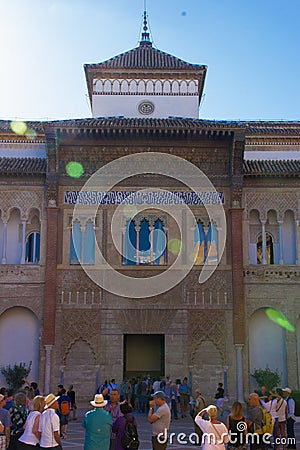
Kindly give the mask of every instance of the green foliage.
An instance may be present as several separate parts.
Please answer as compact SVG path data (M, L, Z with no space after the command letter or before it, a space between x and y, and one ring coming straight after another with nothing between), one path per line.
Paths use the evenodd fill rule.
M26 378L30 372L31 371L32 361L30 361L28 366L26 368L26 363L19 363L19 365L15 364L14 365L14 366L9 365L5 367L1 367L0 370L2 374L4 376L9 387L15 390L19 389L23 386L24 382L24 378Z
M278 372L277 368L276 371L271 371L269 367L267 365L265 369L255 369L253 374L250 375L255 379L259 386L266 386L268 390L272 390L276 387L280 385L281 381L281 379L278 373Z

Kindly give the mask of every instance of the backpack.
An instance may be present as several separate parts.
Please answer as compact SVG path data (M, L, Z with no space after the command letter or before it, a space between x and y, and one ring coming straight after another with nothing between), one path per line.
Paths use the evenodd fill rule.
M123 448L129 450L137 450L139 447L140 442L139 444L137 429L133 421L133 419L130 419L124 416L126 423L124 431L124 433L121 439L121 443Z
M62 415L66 416L70 414L70 406L68 401L66 400L65 400L61 402L60 407L60 411Z
M258 434L268 434L272 435L273 433L273 427L274 427L271 414L265 408L261 408L262 412L262 425L260 429L254 431Z

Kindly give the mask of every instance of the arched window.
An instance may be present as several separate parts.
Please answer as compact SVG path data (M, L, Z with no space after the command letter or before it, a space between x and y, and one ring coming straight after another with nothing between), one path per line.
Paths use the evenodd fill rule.
M128 221L126 225L124 240L124 265L163 265L167 263L166 246L166 235L164 230L162 221L158 219L154 224L154 226L151 231L148 221L144 217L137 228L133 220Z
M72 265L76 265L80 264L82 255L82 233L80 225L80 224L77 220L73 223L73 227L70 231L71 234L70 239L70 264Z
M213 223L209 224L208 230L205 232L203 225L201 221L199 221L195 229L194 234L194 265L212 264L216 264L218 261L218 233L214 224Z
M70 243L70 265L77 265L81 263L86 264L93 265L95 262L95 231L93 222L90 220L86 221L86 218L82 218L83 225L82 226L78 220L75 221L71 230Z
M266 264L274 264L274 247L273 240L272 236L268 233L266 233ZM258 236L257 241L257 264L262 264L263 260L263 247L262 236L261 232Z
M39 264L40 260L40 233L38 232L32 232L27 236L26 243L26 254L25 259L26 263L37 264Z
M162 265L166 264L167 260L166 243L166 237L162 221L158 219L155 223L154 225L153 246L153 256L155 259L155 265Z
M92 221L89 221L86 226L84 237L84 248L83 263L86 264L93 265L95 262L95 232Z

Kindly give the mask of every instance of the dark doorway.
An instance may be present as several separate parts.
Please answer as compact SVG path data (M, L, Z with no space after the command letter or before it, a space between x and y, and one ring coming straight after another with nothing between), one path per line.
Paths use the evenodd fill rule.
M130 377L144 376L148 374L153 377L155 377L164 375L165 367L165 339L164 335L135 335L132 334L128 335L124 335L124 365L123 372L125 377L132 378Z

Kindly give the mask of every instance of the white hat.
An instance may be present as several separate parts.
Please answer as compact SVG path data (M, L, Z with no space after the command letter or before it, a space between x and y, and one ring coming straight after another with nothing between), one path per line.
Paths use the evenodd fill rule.
M55 395L51 393L49 394L45 397L45 409L51 406L54 402L58 400L59 396L53 396Z
M285 392L288 392L290 395L292 391L290 388L286 387L287 388L281 389Z
M101 394L96 394L93 401L90 401L90 404L96 408L103 407L107 404L107 400L104 400L103 395Z

